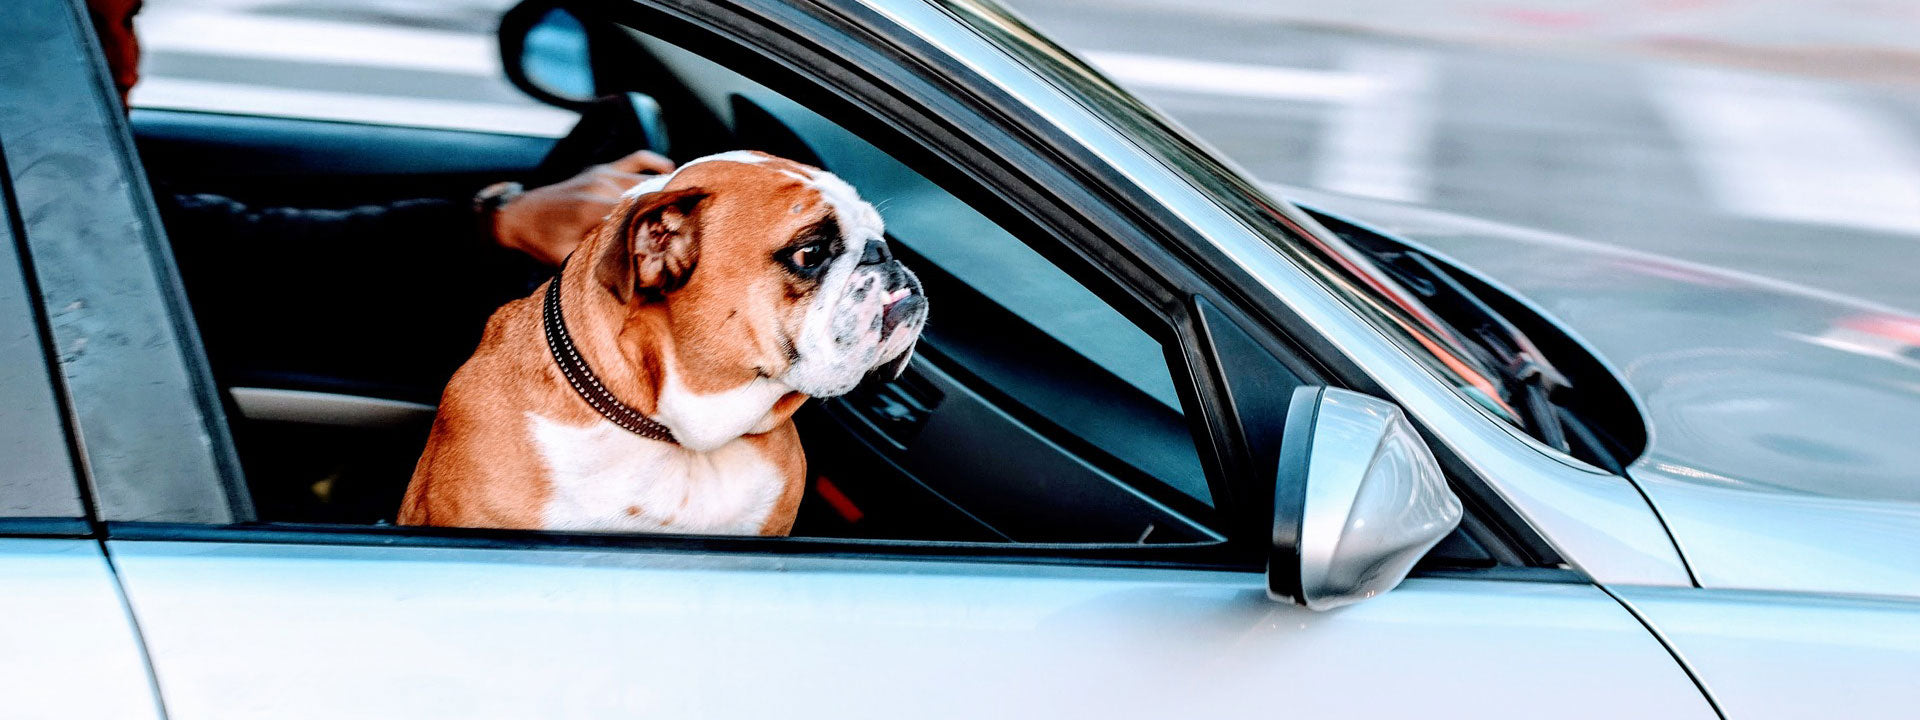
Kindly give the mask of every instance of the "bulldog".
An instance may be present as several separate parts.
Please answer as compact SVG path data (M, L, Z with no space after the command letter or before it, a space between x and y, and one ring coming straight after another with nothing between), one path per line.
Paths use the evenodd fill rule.
M506 304L491 317L475 354L453 375L399 511L401 524L547 530L784 535L790 532L805 483L806 460L791 417L807 398L843 395L872 373L896 378L911 356L929 307L918 279L888 252L880 215L844 181L820 169L761 153L733 152L700 158L634 187L563 265L560 273L529 296Z

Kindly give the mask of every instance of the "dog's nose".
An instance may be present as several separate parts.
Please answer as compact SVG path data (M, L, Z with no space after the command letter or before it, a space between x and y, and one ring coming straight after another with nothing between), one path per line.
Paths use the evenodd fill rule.
M859 265L876 265L891 262L893 258L884 240L878 238L869 241L865 247Z

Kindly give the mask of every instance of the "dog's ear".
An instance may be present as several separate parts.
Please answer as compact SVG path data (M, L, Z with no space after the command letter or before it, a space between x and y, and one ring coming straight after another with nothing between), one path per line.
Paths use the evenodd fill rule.
M697 207L709 196L697 187L650 193L631 200L629 206L620 211L624 217L607 225L614 233L603 238L595 271L597 280L623 303L630 301L635 295L655 301L685 284L699 258Z

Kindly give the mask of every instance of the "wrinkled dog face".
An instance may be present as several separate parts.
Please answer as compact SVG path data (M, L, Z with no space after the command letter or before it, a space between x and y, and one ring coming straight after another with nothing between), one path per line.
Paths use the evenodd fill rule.
M888 380L902 371L926 318L927 304L917 278L891 255L882 234L882 223L877 211L837 177L818 170L810 182L830 209L780 262L796 276L815 283L798 326L795 359L783 379L792 388L813 396L835 396L851 391L867 373L884 367Z
M601 239L605 248L631 249L631 257L602 258L601 266L627 269L610 279L609 289L622 296L631 287L634 303L665 301L675 341L677 371L695 392L718 392L763 377L810 396L829 397L849 392L868 374L878 371L890 379L903 370L926 319L928 305L916 276L890 255L878 212L841 179L817 168L758 153L734 152L693 160L672 175L653 179L633 189L600 232L620 235Z

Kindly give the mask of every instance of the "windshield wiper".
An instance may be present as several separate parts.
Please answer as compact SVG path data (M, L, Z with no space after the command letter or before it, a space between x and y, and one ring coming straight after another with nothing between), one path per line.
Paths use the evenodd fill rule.
M1537 439L1566 453L1571 451L1561 413L1549 398L1555 390L1571 387L1571 383L1544 357L1530 339L1480 298L1423 253L1411 250L1377 250L1357 247L1374 261L1376 265L1416 295L1480 356L1482 363L1500 374L1520 402L1513 403L1525 415L1527 424Z

